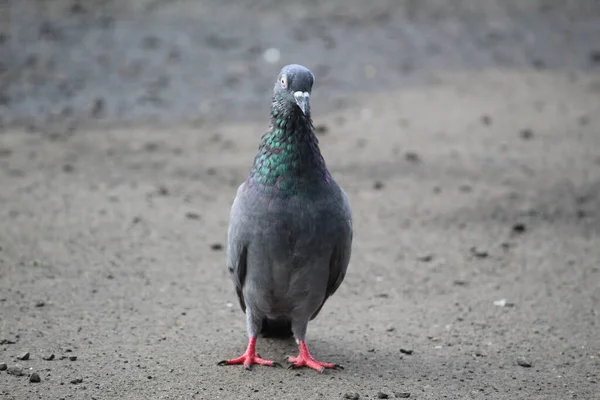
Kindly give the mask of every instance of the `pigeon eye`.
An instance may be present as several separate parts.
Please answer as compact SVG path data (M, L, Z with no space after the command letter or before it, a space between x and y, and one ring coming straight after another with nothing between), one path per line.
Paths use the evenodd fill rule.
M284 75L283 75L280 80L281 86L284 88L288 87L287 86L287 77Z

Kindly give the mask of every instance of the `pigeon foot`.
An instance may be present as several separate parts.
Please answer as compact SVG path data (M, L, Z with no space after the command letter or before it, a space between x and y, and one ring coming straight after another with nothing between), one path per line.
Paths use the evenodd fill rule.
M250 337L248 347L245 353L241 356L233 359L220 361L217 365L223 366L224 365L232 365L243 364L245 369L250 370L252 365L256 364L274 367L282 367L279 363L261 358L260 356L256 354L255 349L256 337Z
M341 365L332 363L328 363L315 360L310 354L307 347L306 343L303 341L299 341L299 354L297 357L291 356L288 357L288 363L292 363L288 368L294 369L303 367L307 367L315 370L319 372L319 373L323 373L325 369L344 369Z

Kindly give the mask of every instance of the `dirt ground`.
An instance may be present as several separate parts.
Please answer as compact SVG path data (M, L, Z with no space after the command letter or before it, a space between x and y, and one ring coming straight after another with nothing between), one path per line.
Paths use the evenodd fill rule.
M0 370L0 399L393 399L600 399L600 4L596 1L405 1L160 1L0 0L0 360L12 373ZM345 365L343 372L264 368L216 367L217 361L241 354L246 345L245 321L225 268L225 246L229 208L238 185L245 179L267 121L272 83L282 65L294 62L309 66L316 75L312 106L323 152L333 176L348 191L356 223L353 255L346 280L309 327L308 343L317 358ZM258 339L259 354L282 362L297 350L293 340ZM42 382L29 382L35 372Z

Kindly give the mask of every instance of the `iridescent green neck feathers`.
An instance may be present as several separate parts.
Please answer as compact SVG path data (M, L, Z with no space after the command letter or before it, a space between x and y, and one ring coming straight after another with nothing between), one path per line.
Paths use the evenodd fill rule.
M309 114L305 116L298 107L283 107L274 102L271 114L271 126L269 131L262 137L258 153L255 158L253 167L249 177L249 183L259 187L265 191L282 195L292 195L301 190L308 190L322 183L329 183L330 177L319 149L318 144Z

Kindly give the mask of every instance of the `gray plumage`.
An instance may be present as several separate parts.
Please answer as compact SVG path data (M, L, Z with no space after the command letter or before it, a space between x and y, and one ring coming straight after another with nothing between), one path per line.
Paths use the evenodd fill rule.
M335 182L331 182L315 191L307 193L302 192L290 197L280 197L264 193L259 189L245 183L240 186L232 207L228 236L228 265L242 309L246 312L249 336L255 336L261 331L264 317L270 320L287 320L291 322L292 331L297 339L304 340L308 321L316 317L328 297L335 293L345 276L350 257L352 237L351 211L345 194Z
M326 301L338 288L345 277L351 253L352 237L352 220L350 206L346 194L331 177L320 152L312 123L308 101L314 77L308 69L298 65L291 65L283 68L275 84L271 116L271 127L263 137L249 177L238 189L231 210L228 232L227 265L243 310L246 314L248 334L250 338L255 337L263 328L268 331L268 326L291 326L291 330L298 341L304 341L309 321L316 317Z

